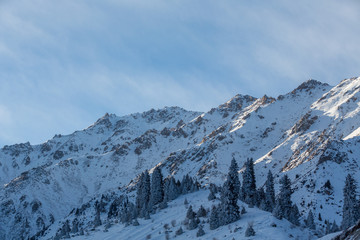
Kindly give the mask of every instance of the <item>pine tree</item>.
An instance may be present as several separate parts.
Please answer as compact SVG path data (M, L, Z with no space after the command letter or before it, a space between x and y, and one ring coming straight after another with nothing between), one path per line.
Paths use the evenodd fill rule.
M314 230L316 229L316 226L314 220L314 216L311 210L310 210L308 214L308 216L306 220L306 226L311 229Z
M144 176L144 171L140 176L137 185L137 189L136 198L135 202L138 213L140 213L141 209L143 205L143 195L142 190L143 192Z
M77 218L74 218L73 222L72 220L72 227L73 225L71 232L72 233L77 233L79 230L78 225L79 227L79 223Z
M257 207L261 207L259 206L263 203L264 206L265 204L265 193L263 188L261 188L257 190L257 195L256 200L257 200L256 205Z
M338 232L340 230L338 226L335 221L336 220L334 220L331 227L331 232L333 233L334 232Z
M100 217L100 211L96 211L94 222L94 227L97 227L101 225L102 223Z
M174 178L174 177L170 176L172 177L165 178L167 179L164 182L164 200L166 201L170 201L176 199L179 195L180 194L179 189Z
M290 217L288 220L295 225L298 226L300 225L299 218L300 218L300 214L298 208L296 204L295 203L292 207Z
M189 220L189 222L188 229L191 230L196 229L198 226L198 222L196 218L195 217Z
M153 207L158 204L162 202L164 198L164 194L163 177L161 171L159 167L156 167L153 172L152 174L151 183L151 189L150 202L150 206Z
M127 199L129 198L125 195L126 196L123 196L120 203L119 210L120 220L122 223L129 224L133 221L132 220L136 218L136 208L134 204Z
M70 227L69 220L66 220L63 226L64 234L63 236L65 236L65 238L70 238L70 234L69 234L71 231Z
M224 184L223 188L221 192L221 198L222 204L221 202L223 213L222 211L222 216L224 220L224 224L228 224L236 221L241 218L240 217L239 206L237 205L237 201L239 197L239 188L240 182L238 176L238 167L236 162L235 159L233 159L230 166L228 174L227 179Z
M220 226L219 221L218 210L216 206L214 205L213 205L211 210L209 222L210 226L211 231L212 230L216 229Z
M181 190L182 194L186 194L191 192L193 187L193 183L194 184L192 179L187 173L183 178L181 182Z
M207 215L206 209L201 205L199 208L199 209L196 215L199 217L206 217Z
M139 217L143 217L148 214L145 212L149 211L149 207L148 209L150 198L150 177L148 172L146 169L146 171L142 173L139 179L138 186L137 185L136 205L136 210Z
M267 211L272 212L275 205L275 194L274 183L274 179L271 171L269 170L267 177L266 183L265 184L266 188L265 195L265 209L263 210Z
M343 218L342 223L341 225L342 229L346 229L355 224L356 222L359 218L359 207L356 200L356 192L357 184L354 178L349 174L348 174L346 178L345 185L343 191L344 196L343 213Z
M203 229L203 226L201 225L200 224L199 229L196 235L197 237L201 237L201 236L205 235L205 233Z
M255 206L257 201L256 198L256 185L254 167L253 159L251 158L247 160L245 164L245 170L243 174L243 182L241 192L241 199L245 202L251 206Z
M279 219L280 219L284 218L289 220L291 214L292 208L291 194L292 194L290 178L286 175L285 175L281 178L280 182L281 186L280 188L280 192L277 198L276 205L273 211L273 215Z
M238 199L240 196L240 187L239 172L238 174L239 169L238 165L235 159L233 157L229 168L228 176L227 177L227 181L231 182L234 196L235 197Z
M187 212L186 217L187 218L190 220L195 218L196 215L192 208L192 205L190 205Z
M326 235L331 233L331 223L327 220L325 220L326 228L325 229L325 233Z

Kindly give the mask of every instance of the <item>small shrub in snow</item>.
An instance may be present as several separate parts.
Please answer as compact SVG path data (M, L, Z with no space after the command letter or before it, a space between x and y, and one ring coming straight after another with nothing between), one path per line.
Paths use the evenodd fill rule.
M241 210L241 214L245 214L246 212L246 210L244 206L243 206Z
M132 225L135 226L139 226L139 223L137 219L134 219Z
M184 232L181 226L175 233L176 236L183 234Z
M245 237L255 236L255 230L253 228L253 223L248 223L248 226L245 232Z
M169 229L169 224L165 223L167 224L164 224L164 227L163 225L164 229Z
M151 239L151 234L148 234L146 237L146 239Z
M196 235L198 237L205 235L205 233L203 229L203 227L204 226L200 225L199 229Z

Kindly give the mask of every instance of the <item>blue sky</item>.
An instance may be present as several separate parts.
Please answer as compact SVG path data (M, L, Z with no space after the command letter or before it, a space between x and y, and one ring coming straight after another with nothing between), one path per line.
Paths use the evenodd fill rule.
M30 141L35 144L45 141L58 133L65 134L85 128L107 112L121 115L174 105L193 110L205 111L224 102L237 93L248 94L259 97L265 94L276 96L290 91L305 80L312 78L335 85L344 78L359 76L360 2L354 1L321 0L317 1L208 1L188 0L178 1L64 0L60 1L46 0L1 0L0 8L0 145Z

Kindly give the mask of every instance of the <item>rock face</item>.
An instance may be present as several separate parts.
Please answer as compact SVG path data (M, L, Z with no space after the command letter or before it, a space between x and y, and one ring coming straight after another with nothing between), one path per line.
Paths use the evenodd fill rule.
M345 177L349 172L356 178L360 177L359 169L360 163L360 78L344 79L339 85L332 87L314 80L307 81L291 92L276 98L265 96L259 99L246 95L237 95L227 102L205 113L188 111L178 107L169 107L121 117L111 114L106 114L87 129L68 135L55 135L53 139L39 145L31 145L27 143L3 147L0 152L0 239L23 239L42 231L56 221L63 219L73 208L79 208L94 197L118 189L124 189L143 171L159 165L164 175L173 175L178 179L187 174L198 178L202 186L211 183L222 184L232 158L236 159L241 169L247 158L251 157L255 160L256 181L259 187L263 185L269 170L274 173L276 186L283 173L289 174L294 192L292 200L298 204L300 212L305 216L310 207L316 216L320 213L323 219L340 224L342 191ZM331 183L331 190L323 188L328 179ZM316 219L318 226L326 224Z

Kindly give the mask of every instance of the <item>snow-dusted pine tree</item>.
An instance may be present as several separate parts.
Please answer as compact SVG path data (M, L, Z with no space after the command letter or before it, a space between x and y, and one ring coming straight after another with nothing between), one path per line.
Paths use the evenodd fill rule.
M276 203L275 207L273 211L273 215L277 218L280 219L284 218L289 219L291 214L292 206L291 196L292 192L291 187L291 183L289 177L285 174L280 180L280 191L277 197Z
M257 195L256 200L257 200L256 205L258 207L260 207L261 204L263 209L265 206L265 193L263 188L259 188L257 191Z
M292 207L289 219L288 220L295 225L300 225L299 218L300 218L300 214L298 208L296 204L295 203Z
M243 174L243 182L241 192L241 199L245 202L252 206L256 205L257 200L256 197L256 185L254 167L253 159L251 158L247 160L245 164L245 170Z
M211 210L209 222L211 231L212 230L216 229L220 226L219 219L218 210L216 206L214 205L213 205Z
M190 205L187 212L186 217L187 218L190 220L190 219L194 219L196 215L194 211L193 210L192 205Z
M176 199L180 194L180 190L177 185L175 180L174 177L171 176L167 178L166 179L164 182L164 200L166 201L170 201Z
M205 233L203 229L203 226L201 225L200 224L198 232L196 234L197 237L201 237L201 236L205 235Z
M238 167L236 162L235 159L233 159L229 168L229 173L228 171L227 179L224 184L221 193L221 199L222 217L224 220L223 224L228 224L236 221L241 218L240 217L239 207L237 203L237 201L239 197L239 191L240 183L238 175Z
M102 223L100 217L100 211L96 211L94 222L94 227L100 226Z
M154 207L156 205L162 202L164 198L164 194L163 177L161 171L159 167L156 167L153 172L152 174L151 183L151 187L150 204L151 208L150 209Z
M139 181L137 185L137 192L135 204L136 206L136 210L139 217L145 217L147 211L149 211L148 204L149 206L150 196L150 177L148 172L146 169L141 175L139 179Z
M357 186L357 184L354 178L349 174L348 174L346 178L345 185L343 191L344 198L343 211L343 217L341 227L342 229L346 229L351 226L354 225L359 218L359 206L356 199L357 194L356 190Z
M316 226L314 220L314 216L311 210L310 210L307 217L306 222L306 226L311 229L314 230L316 229Z
M275 194L274 183L274 179L271 171L269 170L267 177L267 179L265 185L266 189L265 194L265 209L263 210L267 211L272 212L275 205Z
M339 231L339 227L336 223L335 220L334 220L331 226L331 232L333 233L334 232L338 232Z
M139 214L143 205L143 193L142 195L144 180L144 171L140 176L137 184L137 188L135 204L136 206L137 211Z

